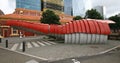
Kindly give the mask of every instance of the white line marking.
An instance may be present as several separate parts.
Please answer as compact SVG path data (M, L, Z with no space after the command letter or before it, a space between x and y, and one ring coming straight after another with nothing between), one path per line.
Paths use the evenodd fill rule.
M52 44L57 44L57 43L49 41L48 42Z
M22 49L23 43L20 43L20 45L19 49Z
M99 54L103 54L113 50L119 47L120 47L120 45L116 46L112 48L99 53Z
M39 47L39 45L37 43L33 42L31 42L35 47Z
M46 41L52 44L57 44L57 43L49 41Z
M16 50L18 45L20 44L17 43L15 44L14 44L12 48L10 49L14 51Z
M46 45L38 41L36 42L42 46L46 46Z
M32 48L32 44L31 46L30 42L27 42L27 46L28 48Z
M53 45L49 43L47 43L49 42L41 41L44 43L48 45Z

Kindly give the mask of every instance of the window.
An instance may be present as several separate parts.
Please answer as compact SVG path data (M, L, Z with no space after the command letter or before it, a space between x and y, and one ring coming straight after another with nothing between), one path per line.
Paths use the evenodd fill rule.
M18 30L14 28L12 28L12 34L18 34Z

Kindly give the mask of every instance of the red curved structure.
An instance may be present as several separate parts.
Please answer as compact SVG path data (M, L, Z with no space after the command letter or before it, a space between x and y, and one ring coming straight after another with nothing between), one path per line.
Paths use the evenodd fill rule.
M66 35L69 34L83 34L81 33L86 34L91 34L92 37L92 34L99 35L105 35L106 36L110 34L110 29L107 23L97 22L99 21L93 20L81 19L83 20L72 21L63 25L51 25L39 23L33 23L21 21L14 20L10 20L6 22L6 25L20 27L26 28L37 31L42 33L47 34L56 35L54 34L59 35L64 39L67 40L69 39L65 38ZM79 39L75 39L74 41L78 40L79 42L80 40L81 39L79 38ZM75 35L70 35L72 39L73 36L77 36ZM64 37L63 37L60 35L64 35ZM86 38L89 38L87 35ZM80 37L82 36L79 35L79 37ZM96 38L95 40L97 40Z

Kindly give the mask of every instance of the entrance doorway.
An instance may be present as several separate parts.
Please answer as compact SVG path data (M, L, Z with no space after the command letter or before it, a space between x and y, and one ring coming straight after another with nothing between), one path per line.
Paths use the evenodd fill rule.
M3 35L4 37L8 37L9 35L9 31L6 29L3 30Z

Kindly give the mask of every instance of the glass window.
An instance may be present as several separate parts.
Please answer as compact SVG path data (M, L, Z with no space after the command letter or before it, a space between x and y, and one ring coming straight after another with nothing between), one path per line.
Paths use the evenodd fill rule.
M34 10L41 10L41 3L40 5L41 1L42 0L16 0L16 7L19 8L24 8Z
M18 30L14 28L13 27L13 32L12 30L13 34L18 34Z

